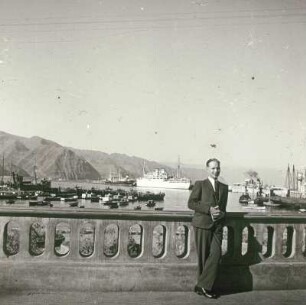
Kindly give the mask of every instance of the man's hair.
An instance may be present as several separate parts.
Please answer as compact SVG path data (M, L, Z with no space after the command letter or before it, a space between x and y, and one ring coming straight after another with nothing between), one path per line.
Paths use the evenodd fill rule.
M213 162L214 161L218 163L218 166L220 166L220 161L218 159L214 158L211 158L207 160L206 163L206 167L209 167L210 162Z

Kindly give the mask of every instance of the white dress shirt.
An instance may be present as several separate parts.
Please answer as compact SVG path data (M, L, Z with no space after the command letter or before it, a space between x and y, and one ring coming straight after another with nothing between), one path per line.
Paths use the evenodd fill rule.
M215 182L216 180L209 176L208 177L208 178L213 187L214 191L216 191L215 186Z

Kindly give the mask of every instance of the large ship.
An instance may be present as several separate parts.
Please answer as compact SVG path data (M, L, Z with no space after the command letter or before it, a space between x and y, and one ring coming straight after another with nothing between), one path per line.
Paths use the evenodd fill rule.
M135 179L130 179L129 176L123 177L122 178L120 170L118 171L118 175L113 175L112 171L110 170L109 178L105 180L105 184L110 185L114 185L131 186L135 186L136 184L136 183Z
M261 182L258 178L257 180L253 179L247 179L243 182L239 183L234 183L230 186L229 187L229 191L235 193L244 193L255 194L258 192L259 192L261 186Z
M182 189L187 190L189 189L191 184L191 180L187 178L181 177L178 174L177 177L169 177L165 169L161 168L159 169L155 169L154 171L146 173L143 174L143 177L139 178L136 179L136 183L137 187L157 188L178 189Z

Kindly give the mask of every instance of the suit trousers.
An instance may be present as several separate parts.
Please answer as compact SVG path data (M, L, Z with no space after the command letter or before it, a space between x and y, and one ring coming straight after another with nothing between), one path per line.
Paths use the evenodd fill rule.
M198 279L197 286L202 287L207 290L212 290L215 281L217 276L218 268L221 256L222 233L223 235L222 225L215 225L210 229L205 229L194 227L195 237L195 243L197 251L198 257Z

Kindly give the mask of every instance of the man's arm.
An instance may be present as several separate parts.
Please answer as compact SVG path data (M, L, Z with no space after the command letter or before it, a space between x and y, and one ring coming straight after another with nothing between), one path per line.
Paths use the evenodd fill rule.
M210 213L209 211L210 207L206 204L203 202L201 202L202 192L202 188L201 181L196 181L194 185L188 201L188 208L200 213L208 214Z

